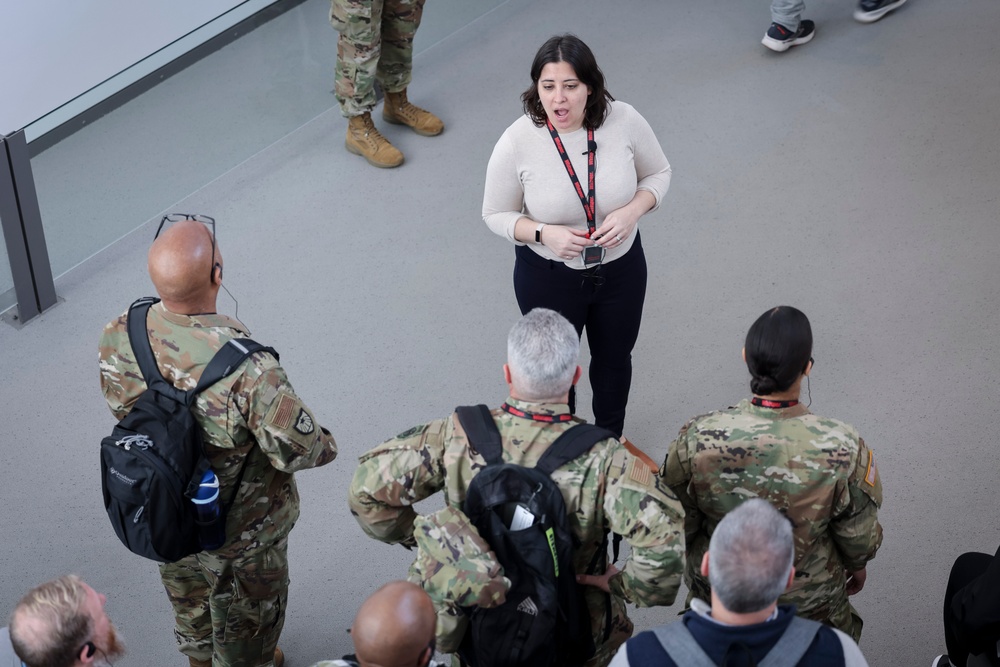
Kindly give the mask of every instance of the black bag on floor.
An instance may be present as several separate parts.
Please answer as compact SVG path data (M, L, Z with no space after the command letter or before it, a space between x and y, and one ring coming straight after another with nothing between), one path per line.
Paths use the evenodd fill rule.
M575 575L573 556L576 540L570 528L562 493L550 477L551 472L590 450L598 442L615 435L594 425L580 424L569 429L550 446L533 469L503 462L501 436L486 405L459 407L455 410L473 448L484 456L488 465L471 480L463 510L493 550L511 584L505 603L497 608L468 608L469 626L459 652L462 660L475 667L539 667L583 665L595 652L589 618Z
M160 562L172 562L202 550L199 544L195 510L191 501L209 465L204 453L201 430L190 409L199 393L236 370L246 357L262 349L278 357L274 350L246 338L229 340L215 355L205 369L196 387L186 393L171 385L159 371L148 338L146 319L149 308L160 299L146 297L131 304L128 315L129 340L147 387L130 411L101 442L101 466L104 503L115 532L126 547L136 554ZM234 497L243 477L245 461L233 490ZM229 508L226 504L219 520L224 522Z

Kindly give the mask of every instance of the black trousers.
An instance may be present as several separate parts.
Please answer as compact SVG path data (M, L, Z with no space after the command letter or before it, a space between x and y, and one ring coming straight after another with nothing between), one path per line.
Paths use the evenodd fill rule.
M955 561L947 585L944 604L944 623L946 644L950 661L960 667L964 667L970 654L984 654L989 657L991 665L1000 665L995 644L1000 637L1000 549L994 557L983 553L964 553Z
M594 269L582 270L570 269L562 263L541 258L527 246L517 246L513 279L516 296L522 315L539 306L555 310L568 319L580 335L586 330L591 353L590 380L593 393L593 409L596 424L621 436L623 430L632 374L631 354L638 337L647 282L647 267L638 231L633 245L623 257Z

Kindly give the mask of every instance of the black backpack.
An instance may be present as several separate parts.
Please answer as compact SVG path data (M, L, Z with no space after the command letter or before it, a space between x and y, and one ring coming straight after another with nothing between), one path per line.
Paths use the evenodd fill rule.
M146 297L133 303L127 316L129 341L148 388L136 401L130 411L101 442L101 466L104 503L115 532L126 547L136 554L160 562L173 562L201 550L192 498L209 466L204 454L201 429L190 410L198 394L234 371L249 355L262 350L278 356L274 350L246 338L230 340L214 355L194 389L184 392L171 385L160 373L149 342L146 324L148 309L160 299ZM234 497L239 488L246 465L245 461L232 492ZM220 520L224 522L231 499L223 508Z
M488 465L471 480L463 510L492 548L511 585L504 604L493 608L466 608L471 621L459 652L462 660L474 667L539 667L583 665L595 652L589 616L575 577L573 554L578 541L570 528L562 493L550 477L551 472L590 450L598 441L615 437L613 433L593 425L579 424L566 431L548 448L534 468L503 462L501 435L486 405L459 407L455 412L472 445L485 459Z

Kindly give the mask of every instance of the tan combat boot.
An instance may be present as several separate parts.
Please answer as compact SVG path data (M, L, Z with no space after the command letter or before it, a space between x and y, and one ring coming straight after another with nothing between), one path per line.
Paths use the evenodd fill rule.
M443 122L435 115L409 102L405 90L395 93L385 92L383 112L383 119L390 123L408 126L420 135L427 136L434 136L440 134L444 128Z
M375 127L369 111L361 115L349 118L349 122L345 144L348 151L363 157L373 166L381 168L390 168L397 167L403 163L404 155L388 141Z

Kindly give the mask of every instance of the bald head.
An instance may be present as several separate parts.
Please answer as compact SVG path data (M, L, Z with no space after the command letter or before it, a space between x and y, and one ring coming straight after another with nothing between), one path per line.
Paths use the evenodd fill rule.
M182 314L214 312L216 298L221 280L221 269L213 268L216 263L222 264L221 253L216 245L214 258L212 252L213 242L210 230L202 223L191 220L185 220L169 226L154 242L148 254L148 270L157 292L169 310Z
M435 635L436 613L430 598L419 586L406 581L395 581L383 586L363 603L355 619L351 632L357 657L362 667L422 667L431 657L430 645Z

